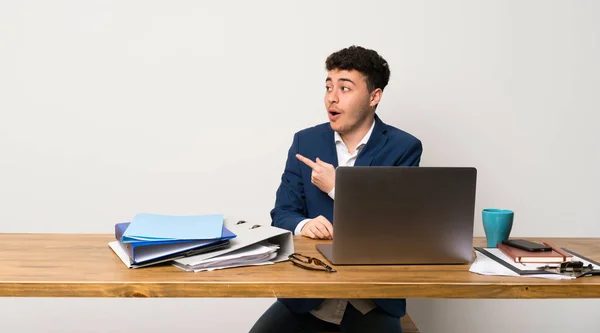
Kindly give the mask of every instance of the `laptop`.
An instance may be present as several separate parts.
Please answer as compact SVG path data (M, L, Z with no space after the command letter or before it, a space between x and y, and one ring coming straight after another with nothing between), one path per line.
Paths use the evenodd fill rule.
M467 167L413 167L357 166L336 168L333 232L333 241L329 244L318 244L317 249L331 263L335 265L392 264L463 264L472 262L474 217L477 172L475 168Z

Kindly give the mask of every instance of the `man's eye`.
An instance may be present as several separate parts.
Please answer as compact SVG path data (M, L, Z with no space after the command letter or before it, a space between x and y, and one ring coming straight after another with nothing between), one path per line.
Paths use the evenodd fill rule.
M331 87L327 86L326 85L326 90L329 91L331 91Z
M341 91L349 91L349 88L345 87L340 88L343 90Z

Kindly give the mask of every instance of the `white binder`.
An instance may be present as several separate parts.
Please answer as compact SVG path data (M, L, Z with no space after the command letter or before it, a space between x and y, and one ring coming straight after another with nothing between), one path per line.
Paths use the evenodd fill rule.
M268 263L273 263L288 260L288 256L294 252L293 236L291 231L269 225L262 225L246 221L228 220L224 220L224 226L237 236L230 240L229 246L225 248L174 260L173 265L182 269L191 270L194 266L204 262L208 259L212 259L221 256L230 255L233 253L238 254L242 253L246 250L251 251L255 250L257 245L267 243L273 244L279 246L278 251L274 253L274 257L264 260L263 262L249 263L249 265L258 265ZM246 264L234 265L227 267L246 266Z

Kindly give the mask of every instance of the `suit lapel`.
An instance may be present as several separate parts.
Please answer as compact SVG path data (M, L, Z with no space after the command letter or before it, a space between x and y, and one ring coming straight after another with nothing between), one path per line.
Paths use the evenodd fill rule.
M374 158L377 154L383 147L386 143L388 139L386 133L386 128L384 123L380 119L376 114L375 117L375 125L372 133L367 143L363 149L359 154L355 163L355 166L370 166Z
M336 169L338 166L338 161L336 148L334 140L334 134L333 130L329 127L327 131L322 134L322 141L323 141L318 157L323 161L332 164Z

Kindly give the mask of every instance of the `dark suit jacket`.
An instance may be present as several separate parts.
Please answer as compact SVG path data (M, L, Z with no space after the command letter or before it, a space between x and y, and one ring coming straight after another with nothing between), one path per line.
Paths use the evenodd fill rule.
M314 161L317 157L326 162L338 167L337 154L334 139L334 133L328 122L300 131L294 135L293 142L289 150L284 172L276 196L275 206L271 213L273 225L293 232L300 221L322 215L333 223L333 209L334 201L325 193L311 183L311 169L294 156L298 153ZM375 114L375 125L372 133L367 143L359 154L354 166L418 166L420 162L422 147L420 140L405 132L382 122L379 117ZM400 317L405 314L406 304L406 299L377 299L373 301L383 309L394 316ZM319 305L324 299L278 299L295 312L308 312Z

